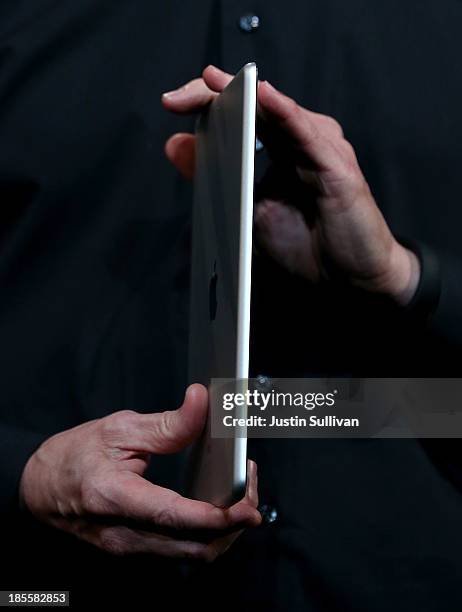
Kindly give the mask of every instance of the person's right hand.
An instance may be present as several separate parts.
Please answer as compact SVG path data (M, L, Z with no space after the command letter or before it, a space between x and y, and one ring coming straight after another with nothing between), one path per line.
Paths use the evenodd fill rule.
M259 83L257 91L258 133L271 158L266 174L255 190L255 241L261 252L265 252L287 272L301 277L313 284L324 282L340 282L368 292L385 296L402 308L411 302L421 277L419 258L395 238L378 207L360 167L353 147L344 137L343 130L334 118L314 112L303 107L264 81ZM204 110L232 80L234 76L209 65L198 78L192 80L176 90L162 94L162 104L168 111L179 114L196 114ZM184 177L193 179L195 170L195 135L181 132L171 136L165 144L165 154Z
M211 561L227 549L243 528L259 525L261 518L256 508L258 504L256 465L249 460L247 493L242 500L229 508L221 509L207 503L184 498L179 494L151 483L143 477L151 454L175 453L187 446L200 435L206 420L208 401L206 389L200 385L192 385L187 390L183 404L178 410L151 414L142 414L131 411L121 411L97 420L91 421L51 437L32 455L25 467L20 484L20 500L37 519L77 536L112 554L149 553L171 557L189 558Z

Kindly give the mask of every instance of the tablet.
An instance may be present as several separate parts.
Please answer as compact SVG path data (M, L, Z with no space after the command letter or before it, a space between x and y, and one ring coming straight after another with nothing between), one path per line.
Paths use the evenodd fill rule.
M199 382L209 387L214 378L249 379L249 348L253 208L257 80L257 66L248 62L199 118L196 127L196 158L192 242L189 359L189 383ZM202 439L195 446L189 458L187 496L223 507L230 505L245 495L247 458L247 441L244 434L232 439L212 438L210 414Z

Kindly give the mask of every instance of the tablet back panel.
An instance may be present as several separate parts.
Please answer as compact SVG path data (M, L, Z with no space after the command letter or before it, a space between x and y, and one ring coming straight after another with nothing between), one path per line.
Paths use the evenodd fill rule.
M189 355L189 382L200 382L208 387L212 378L248 378L250 311L253 193L257 70L255 64L247 64L200 117L197 124L195 191L194 196ZM234 440L213 440L207 431L194 470L195 476L191 494L195 497L222 505L229 500L232 490L234 497L240 495L245 484L246 454L245 437Z

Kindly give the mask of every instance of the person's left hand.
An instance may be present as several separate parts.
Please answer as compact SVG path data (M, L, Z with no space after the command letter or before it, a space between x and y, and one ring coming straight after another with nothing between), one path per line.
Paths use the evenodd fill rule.
M255 223L256 243L288 271L302 276L314 283L338 278L364 290L389 296L399 305L407 305L415 292L420 274L420 266L417 257L394 238L373 197L359 166L352 145L344 138L342 129L335 119L305 109L264 81L258 83L258 135L268 149L272 162L265 177L256 192ZM233 77L210 65L205 69L201 78L195 79L178 89L163 95L162 102L166 109L179 114L197 113L222 91ZM165 144L166 156L186 178L193 178L195 159L195 135L177 132Z

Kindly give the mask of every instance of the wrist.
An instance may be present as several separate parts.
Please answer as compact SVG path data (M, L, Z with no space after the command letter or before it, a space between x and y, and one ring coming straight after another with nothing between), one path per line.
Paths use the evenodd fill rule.
M398 305L405 308L412 300L419 284L421 272L421 265L418 257L413 251L405 247L399 243L395 241L391 256L390 275L387 293L392 300Z

